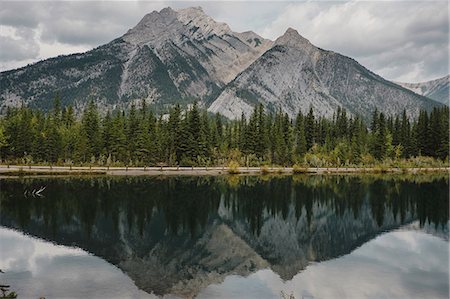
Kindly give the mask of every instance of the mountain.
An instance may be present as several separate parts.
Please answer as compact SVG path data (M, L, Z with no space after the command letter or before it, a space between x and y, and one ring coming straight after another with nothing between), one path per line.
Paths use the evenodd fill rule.
M306 39L298 34L296 30L289 28L284 35L278 38L271 49L266 52L249 67L236 77L222 92L209 108L211 112L220 113L230 118L238 117L243 113L247 115L252 111L255 103L259 102L272 112L280 108L294 118L300 109L304 114L312 106L320 115L331 116L338 106L346 108L349 112L369 118L372 111L376 108L388 114L399 113L408 106L408 114L416 115L420 109L429 109L438 104L386 80L368 70L354 60L334 52L324 50L314 46Z
M395 83L414 92L420 95L422 95L432 99L441 103L449 105L449 88L450 74L441 78L425 82L419 83L407 83L397 82Z
M129 103L144 98L150 103L158 105L168 105L177 102L192 102L194 97L205 103L238 74L271 46L272 42L252 32L235 33L226 24L217 22L205 14L200 7L182 9L177 11L167 8L147 14L137 25L122 36L105 45L84 53L56 57L20 69L2 72L0 76L0 108L17 105L23 101L29 106L48 110L56 93L61 96L63 105L71 104L81 110L91 96L102 108L111 109L118 107L126 108Z
M143 99L155 109L166 109L175 103L188 104L197 99L201 106L214 113L218 112L231 119L250 114L255 104L261 103L271 112L281 108L293 118L300 109L304 112L312 106L317 114L330 116L337 107L344 107L351 113L368 117L376 107L387 114L400 113L406 106L410 115L416 115L419 109L429 109L440 104L382 78L366 69L354 60L336 53L317 48L293 29L288 29L285 34L273 42L250 31L240 33L232 31L227 24L217 22L203 12L199 6L177 10L167 8L147 14L136 26L120 37L88 52L52 58L18 69L0 73L0 114L9 106L19 106L22 102L28 106L44 110L50 110L55 95L60 95L62 106L73 105L78 113L82 111L89 99L94 99L102 111L109 109L126 109L132 104Z

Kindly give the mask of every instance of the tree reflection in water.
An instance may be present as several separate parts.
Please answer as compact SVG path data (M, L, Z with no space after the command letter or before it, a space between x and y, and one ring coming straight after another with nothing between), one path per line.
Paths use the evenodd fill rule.
M440 230L448 230L448 183L446 175L340 176L300 175L267 177L262 176L175 177L92 177L4 179L0 181L0 220L2 225L60 244L80 247L116 265L131 277L141 289L158 294L175 293L181 295L194 295L202 288L232 273L246 275L263 268L270 267L284 279L289 279L307 266L309 262L327 260L350 252L378 234L418 220L420 225L431 225ZM23 195L25 190L31 190L43 185L47 186L43 198L28 198Z

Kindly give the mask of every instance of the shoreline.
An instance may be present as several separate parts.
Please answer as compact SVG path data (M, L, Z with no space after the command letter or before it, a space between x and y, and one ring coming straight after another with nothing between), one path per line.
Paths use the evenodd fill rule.
M181 175L194 176L209 175L213 176L220 175L230 175L234 174L247 175L282 174L286 175L303 174L337 174L392 173L410 173L414 174L418 173L445 172L450 172L450 167L403 168L356 167L303 168L294 170L292 167L240 167L232 170L236 173L230 173L229 167L81 167L59 166L31 166L9 165L0 165L0 177L21 176L40 176L44 175L49 176L88 175L136 176L174 176Z

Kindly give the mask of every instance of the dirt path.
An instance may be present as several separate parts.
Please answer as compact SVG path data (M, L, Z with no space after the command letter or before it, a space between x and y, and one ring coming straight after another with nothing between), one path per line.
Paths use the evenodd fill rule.
M229 174L229 167L80 167L58 166L35 166L5 165L0 165L0 175L4 176L19 175L118 175L126 175L131 176L148 175L152 176L159 175L216 175ZM319 174L334 173L409 173L444 172L449 172L450 168L389 168L385 169L375 168L344 168L304 168L296 173L315 173ZM250 167L240 167L237 171L241 174L262 174L266 173L285 174L293 174L294 170L290 167L283 168L279 167L270 168Z

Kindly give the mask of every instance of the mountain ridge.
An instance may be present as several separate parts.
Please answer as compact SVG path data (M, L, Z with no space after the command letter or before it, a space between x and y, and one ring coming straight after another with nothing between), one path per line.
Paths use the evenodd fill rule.
M417 115L420 109L429 109L437 104L430 100L393 83L366 69L355 60L332 51L324 50L313 45L293 29L289 27L284 34L276 40L273 47L267 51L250 66L237 76L235 80L228 85L211 105L209 111L215 113L220 113L230 118L238 118L242 113L248 117L253 109L252 102L258 99L267 109L273 112L280 109L294 119L299 110L306 114L311 106L320 115L331 117L338 107L346 108L351 114L358 114L369 120L372 111L377 109L387 114L394 114L402 112L405 106L411 107L407 112L413 116Z
M450 75L446 75L446 76L436 79L428 81L416 83L412 83L396 82L395 83L416 93L427 97L444 104L449 104L449 87Z
M416 115L420 109L429 110L440 104L386 80L364 68L353 59L334 52L318 48L292 28L288 28L285 33L274 41L266 39L251 31L235 32L225 23L218 22L206 14L201 7L190 7L177 10L169 7L146 14L136 26L130 29L123 35L106 44L86 52L48 59L26 67L0 73L0 113L4 113L7 107L24 105L49 111L54 95L60 95L63 106L73 105L76 111L82 111L90 98L95 100L101 111L120 109L125 109L143 99L156 110L166 110L176 103L187 105L197 100L201 106L214 113L220 113L231 119L250 114L256 104L261 103L271 112L281 109L293 118L300 110L304 112L314 106L318 115L331 116L337 107L344 107L351 113L367 117L375 107L387 114L399 113L408 105L409 114Z

